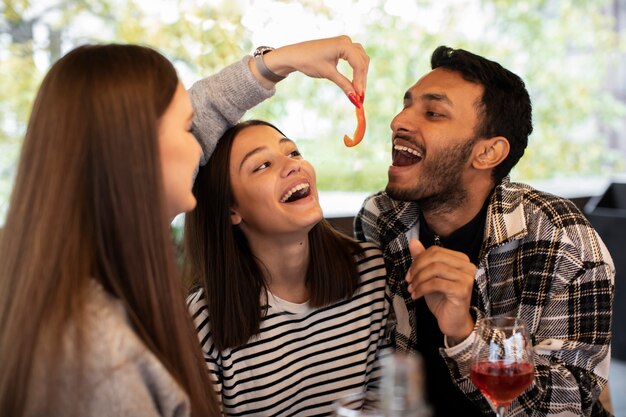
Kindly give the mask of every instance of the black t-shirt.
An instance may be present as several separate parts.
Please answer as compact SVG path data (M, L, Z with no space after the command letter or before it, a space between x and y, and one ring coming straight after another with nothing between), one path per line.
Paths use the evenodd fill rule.
M426 376L426 390L427 398L434 411L434 417L463 416L471 416L482 417L481 413L453 383L447 365L439 353L439 349L444 346L444 336L440 330L435 316L431 313L423 297L415 302L416 314L416 338L417 342L415 349L420 352L424 360ZM445 238L437 236L429 229L423 216L420 217L420 224L419 235L421 243L427 248L436 244L445 248L465 253L476 266L478 264L483 238L488 205L486 201L484 206L474 219ZM474 286L471 305L475 307L477 298L477 290Z

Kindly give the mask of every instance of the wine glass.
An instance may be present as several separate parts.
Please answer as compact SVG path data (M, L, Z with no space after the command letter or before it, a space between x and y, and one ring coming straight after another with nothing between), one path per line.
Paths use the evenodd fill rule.
M473 383L478 387L485 397L489 399L496 409L498 417L503 417L511 402L527 389L534 380L534 368L532 354L532 348L526 327L523 321L516 317L487 317L479 321L476 339L473 345L473 351L470 369L470 376Z

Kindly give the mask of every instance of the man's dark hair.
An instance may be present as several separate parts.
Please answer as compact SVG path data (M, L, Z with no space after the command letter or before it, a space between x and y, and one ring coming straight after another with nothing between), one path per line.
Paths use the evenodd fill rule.
M520 77L495 62L461 49L453 49L446 46L440 46L432 53L431 64L432 69L440 67L454 71L459 72L466 81L481 84L484 88L483 96L478 108L479 122L475 133L477 137L486 138L497 136L502 136L508 139L510 146L510 152L506 159L494 168L493 174L494 180L498 183L505 177L521 158L528 143L528 137L532 131L532 108L530 98L523 81Z

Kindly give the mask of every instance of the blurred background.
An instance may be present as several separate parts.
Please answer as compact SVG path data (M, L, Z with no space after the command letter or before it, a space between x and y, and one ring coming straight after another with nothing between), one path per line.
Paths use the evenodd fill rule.
M526 155L512 174L513 180L530 182L566 197L599 194L609 178L626 171L626 143L621 134L626 126L625 0L432 0L310 0L296 1L264 0L34 0L3 0L0 9L0 226L4 220L25 127L37 87L52 62L77 45L89 42L131 42L151 45L173 60L187 88L197 79L213 73L261 45L279 46L308 39L346 34L362 44L372 58L365 105L369 129L362 145L348 149L342 143L344 133L352 134L356 123L352 105L332 83L295 74L279 84L277 96L245 115L274 121L287 135L297 140L303 153L317 168L320 189L340 207L351 205L339 191L356 192L358 203L363 195L385 187L390 156L390 121L401 107L404 91L428 70L430 54L439 45L464 48L497 61L523 77L533 99L535 128ZM341 69L350 77L350 68L344 65Z

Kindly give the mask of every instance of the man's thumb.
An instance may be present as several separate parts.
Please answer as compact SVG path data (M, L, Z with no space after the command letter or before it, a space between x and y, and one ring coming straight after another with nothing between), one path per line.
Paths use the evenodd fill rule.
M416 239L413 239L409 241L409 248L412 258L414 258L420 254L425 251L425 249L423 245L420 241Z

